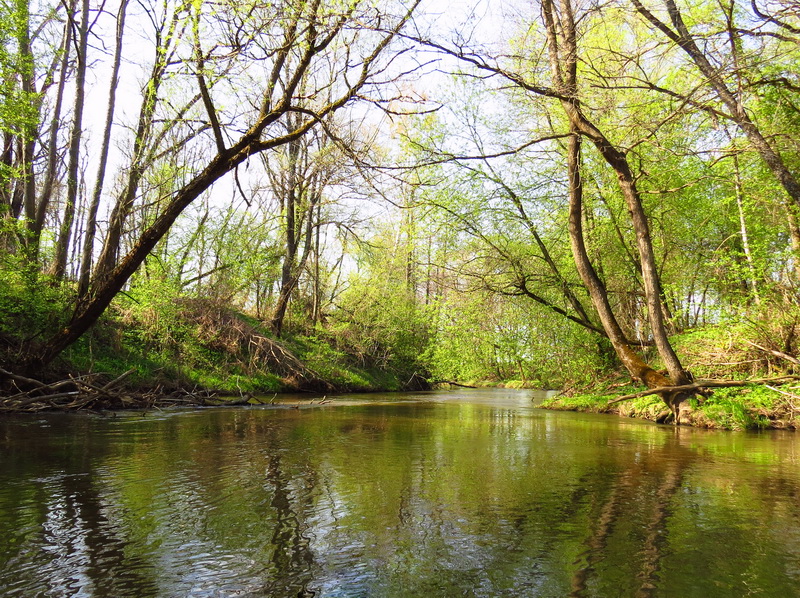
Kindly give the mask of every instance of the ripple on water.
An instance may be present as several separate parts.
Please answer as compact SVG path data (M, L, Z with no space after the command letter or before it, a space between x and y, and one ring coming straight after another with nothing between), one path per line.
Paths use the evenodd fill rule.
M634 595L651 586L659 595L793 595L800 586L800 451L796 436L743 435L677 430L607 417L531 412L523 395L481 391L471 403L468 395L418 395L409 400L375 405L359 398L352 406L298 410L225 410L98 418L37 418L16 426L4 421L0 466L0 589L8 596L295 596L313 591L316 596L493 596Z

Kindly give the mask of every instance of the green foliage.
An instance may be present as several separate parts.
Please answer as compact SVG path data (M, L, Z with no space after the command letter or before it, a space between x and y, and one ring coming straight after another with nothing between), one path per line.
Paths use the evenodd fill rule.
M688 403L692 410L688 417L691 422L701 426L731 430L757 429L771 427L770 416L782 415L783 407L779 393L760 385L754 385L747 387L739 387L716 389L710 397L702 401L695 398L689 399ZM649 419L655 421L663 421L669 412L661 398L656 395L650 395L629 400L621 403L608 404L622 393L635 392L634 388L618 389L618 394L580 394L572 396L560 395L543 401L540 407L550 409L595 412L616 412L622 415Z
M560 388L567 382L585 384L610 364L606 362L607 350L601 338L534 303L521 298L505 297L484 292L473 292L442 300L438 305L438 319L425 358L434 379L461 381L501 381L518 380L521 386L540 388Z
M34 60L30 52L30 14L27 0L11 0L13 1L0 3L0 132L7 141L15 137L24 142L32 141L36 137L39 117L40 94L33 91L26 91L21 84L22 79L30 81L34 75ZM24 166L0 160L0 188L4 187L14 179L22 177L25 170Z
M383 387L376 384L368 372L357 368L353 363L353 356L337 347L333 337L321 330L319 336L309 336L301 335L292 338L290 344L300 359L312 370L322 378L340 387L358 390L377 390ZM394 387L388 386L387 390L396 390L396 383Z
M18 135L27 140L35 135L38 122L38 94L24 91L19 84L20 77L32 78L34 69L34 63L28 47L30 17L27 0L11 0L13 1L0 3L0 132Z
M183 296L174 281L161 277L146 278L141 275L130 290L119 297L108 317L65 354L73 366L82 371L119 374L131 368L137 370L128 382L151 386L160 385L167 389L178 387L196 387L233 392L275 393L284 387L283 381L267 369L252 367L245 351L220 341L209 330L209 326L226 326L226 320L208 321L217 313L229 313L225 311L205 313L204 304L193 303Z
M410 285L406 277L403 264L397 262L404 256L372 251L362 253L359 274L351 276L349 288L340 298L335 316L330 326L330 334L335 340L337 349L353 357L354 365L365 370L384 370L393 372L400 380L407 380L416 375L423 376L427 375L427 365L423 357L429 345L431 320L434 306L424 304Z
M125 316L137 324L130 332L131 340L154 347L158 350L168 351L186 340L190 332L185 321L181 318L180 287L175 284L174 280L158 276L148 278L138 277L129 291L120 297L119 305Z
M579 394L572 396L558 395L544 400L540 405L540 408L565 410L594 411L604 409L609 397L595 394Z
M8 247L0 251L0 334L9 335L18 341L49 333L65 322L69 315L68 290L59 287L40 271L38 264L28 254L23 240L28 236L23 223L7 220L0 222L0 243L5 243Z

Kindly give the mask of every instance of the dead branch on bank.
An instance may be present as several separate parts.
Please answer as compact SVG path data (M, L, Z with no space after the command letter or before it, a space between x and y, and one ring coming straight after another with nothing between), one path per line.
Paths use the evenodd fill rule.
M237 399L227 400L220 395L224 393L202 389L182 389L166 392L160 387L143 392L134 392L120 388L120 384L136 370L132 369L102 385L96 381L100 374L91 374L80 376L71 376L67 379L57 382L48 384L0 368L0 375L6 379L11 394L0 399L0 412L33 412L49 410L69 411L92 410L148 409L180 406L217 406L246 405L254 398L249 393L241 394Z
M465 388L478 388L477 386L464 384L453 381L447 380L438 380L434 381L428 382L432 385L445 384Z
M800 400L800 395L794 394L769 385L764 385L768 388L791 399ZM800 408L790 401L788 405L792 412L800 412Z
M689 393L711 388L741 387L753 384L762 384L766 385L771 382L787 381L800 379L799 375L786 375L778 377L743 380L700 380L690 384L674 386L667 386L657 387L622 396L611 400L607 404L609 405L624 401L651 395L663 395L677 393Z
M800 360L793 356L786 353L785 352L767 348L750 341L744 341L749 345L763 352L796 365L800 365Z

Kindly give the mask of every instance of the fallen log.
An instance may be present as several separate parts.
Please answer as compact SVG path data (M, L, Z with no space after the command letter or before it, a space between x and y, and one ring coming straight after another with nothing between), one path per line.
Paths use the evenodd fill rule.
M453 381L447 380L437 380L430 383L433 384L447 384L464 388L478 388L477 386L464 384Z

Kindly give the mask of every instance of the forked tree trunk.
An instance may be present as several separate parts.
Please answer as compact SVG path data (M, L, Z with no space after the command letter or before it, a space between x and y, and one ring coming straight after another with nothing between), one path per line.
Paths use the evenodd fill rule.
M280 290L270 325L272 331L277 337L281 336L289 302L312 251L313 232L315 225L316 208L320 201L323 183L319 171L314 170L309 153L308 140L302 146L299 140L288 146L289 161L287 171L274 178L273 185L281 193L281 202L284 219L286 250L282 266ZM290 119L289 128L293 126Z
M569 185L569 232L572 251L577 270L588 291L604 329L618 357L631 376L641 381L649 387L669 386L670 382L666 377L656 371L641 359L629 344L612 310L605 285L599 277L590 260L584 240L582 218L582 204L583 186L580 172L581 150L581 137L575 130L569 141L567 154Z
M546 29L549 57L554 86L561 95L561 106L569 119L571 135L568 146L569 206L569 228L572 249L577 268L617 355L630 374L652 388L664 386L687 384L691 379L683 368L668 339L662 310L660 282L651 240L648 221L627 159L582 112L577 95L577 45L575 21L570 0L560 0L558 9L552 0L542 0L542 11ZM669 373L671 380L657 372L640 358L627 342L610 305L606 289L591 263L584 241L582 219L581 137L585 137L593 143L605 161L616 172L619 187L627 206L635 233L647 303L650 328L659 354ZM666 393L661 396L678 419L678 406L685 396L673 393Z

